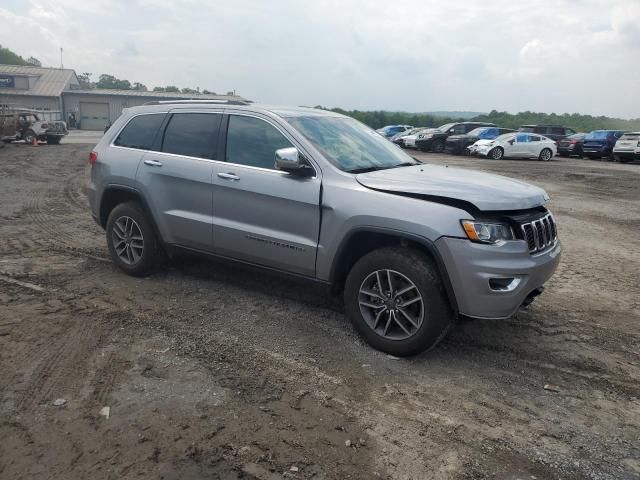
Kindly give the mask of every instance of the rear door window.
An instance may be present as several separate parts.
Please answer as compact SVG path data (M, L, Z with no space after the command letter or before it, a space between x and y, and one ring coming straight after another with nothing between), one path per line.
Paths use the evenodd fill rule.
M114 141L114 145L123 147L147 150L151 150L154 139L165 117L164 113L161 114L147 114L135 116L129 122Z
M542 140L543 139L539 136L531 135L529 137L529 142L538 142Z
M555 135L565 135L565 129L561 127L554 127L552 128L551 129L551 133Z
M162 148L163 152L206 159L215 159L217 151L217 142L220 123L222 118L222 114L210 113L178 113L173 114L166 128Z

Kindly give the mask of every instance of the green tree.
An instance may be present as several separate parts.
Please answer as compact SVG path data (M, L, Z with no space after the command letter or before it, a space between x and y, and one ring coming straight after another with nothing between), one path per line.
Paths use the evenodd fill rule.
M108 89L131 90L131 83L127 80L123 80L119 79L112 75L106 74L101 74L97 83L96 84L96 88L101 89Z
M42 67L42 63L36 58L32 56L26 60L27 64L38 67Z
M148 90L146 86L143 84L139 82L134 82L132 88L133 90L142 91L146 91Z
M0 44L0 64L15 65L29 65L26 60L25 60L20 56L9 49L1 46Z
M178 93L180 92L180 89L178 87L174 86L166 86L164 90L165 92Z

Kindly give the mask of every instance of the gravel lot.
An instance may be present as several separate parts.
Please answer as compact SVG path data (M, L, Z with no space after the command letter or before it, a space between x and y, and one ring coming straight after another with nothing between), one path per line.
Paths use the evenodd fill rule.
M182 257L152 277L134 280L111 267L103 233L90 217L84 193L89 145L31 146L12 144L0 150L0 479L244 478L385 479L640 479L640 252L640 165L557 159L551 162L483 160L416 153L423 161L486 170L532 182L548 190L564 247L563 262L544 295L510 321L463 321L434 351L411 359L393 359L361 343L338 305L314 286L241 267Z

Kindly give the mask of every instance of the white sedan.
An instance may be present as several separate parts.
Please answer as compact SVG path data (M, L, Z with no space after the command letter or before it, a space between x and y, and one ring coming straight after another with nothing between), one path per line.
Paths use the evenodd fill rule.
M504 134L493 140L479 140L468 148L470 153L498 160L504 157L515 158L533 158L545 161L551 160L557 154L557 147L554 141L544 136L523 132L517 132Z
M428 131L435 130L432 128L425 128L404 137L403 138L403 146L406 148L417 148L416 145L416 141L419 134L424 133Z

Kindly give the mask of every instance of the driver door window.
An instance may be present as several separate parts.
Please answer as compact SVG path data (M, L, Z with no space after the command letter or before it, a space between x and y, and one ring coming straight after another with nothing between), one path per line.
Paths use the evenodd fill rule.
M226 161L235 164L270 169L275 169L275 151L282 148L292 147L291 143L274 127L265 121L254 117L231 115L229 120L226 149Z

